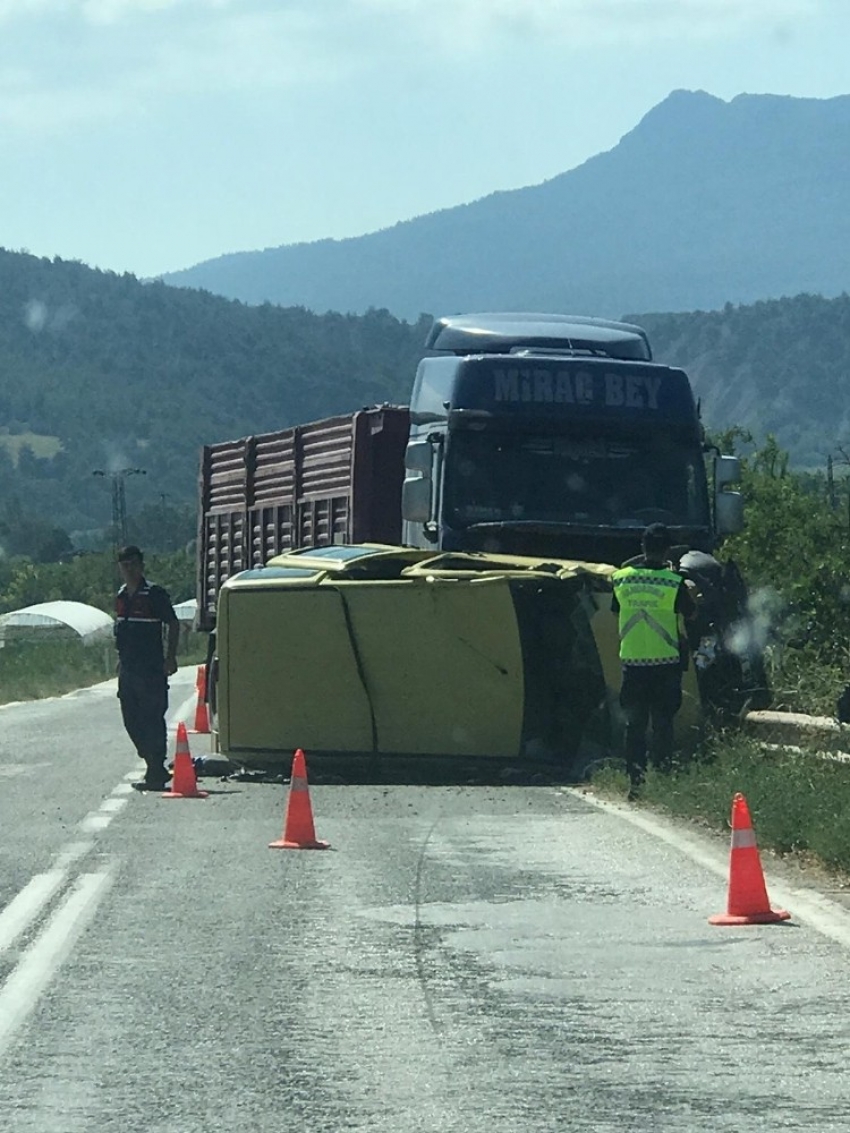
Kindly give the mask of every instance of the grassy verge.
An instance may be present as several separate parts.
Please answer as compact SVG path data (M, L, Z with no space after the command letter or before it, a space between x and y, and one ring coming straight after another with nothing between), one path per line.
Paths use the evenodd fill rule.
M759 845L782 854L811 854L833 872L850 873L850 765L819 759L814 753L766 752L758 743L738 735L721 735L708 742L701 754L666 776L650 769L642 794L643 801L681 816L701 821L719 830L728 829L732 797L737 791L745 794L751 811ZM626 796L627 784L625 773L607 766L594 775L593 784L601 793Z
M787 649L768 653L767 660L768 677L772 693L772 708L782 711L790 711L816 715L835 716L838 697L850 681L850 656L842 663L825 664L813 649Z
M76 640L48 642L9 642L0 651L0 704L55 696L107 680L116 675L116 654L112 642L100 643L87 646ZM207 637L203 634L190 634L188 641L181 648L178 659L180 665L202 664L206 658Z

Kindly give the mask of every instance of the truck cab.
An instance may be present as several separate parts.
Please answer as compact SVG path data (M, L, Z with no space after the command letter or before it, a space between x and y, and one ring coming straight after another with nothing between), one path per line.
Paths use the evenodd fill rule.
M580 317L520 313L468 315L436 319L426 344L430 354L419 363L412 395L402 498L403 542L414 547L556 557L617 564L640 552L640 534L650 522L665 522L678 545L712 554L722 536L741 529L743 518L741 494L733 489L741 474L737 459L708 451L688 377L683 370L654 362L645 331L630 324Z

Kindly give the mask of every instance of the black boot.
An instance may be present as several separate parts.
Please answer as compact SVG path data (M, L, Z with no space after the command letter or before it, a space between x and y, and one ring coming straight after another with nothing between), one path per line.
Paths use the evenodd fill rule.
M164 758L160 757L153 759L147 760L147 769L144 779L133 783L133 788L140 791L148 791L157 792L164 791L170 778L169 774L164 765Z

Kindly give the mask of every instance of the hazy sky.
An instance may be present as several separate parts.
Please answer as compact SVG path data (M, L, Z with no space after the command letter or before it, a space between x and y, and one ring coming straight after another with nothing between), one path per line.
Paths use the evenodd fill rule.
M229 252L368 232L426 212L480 198L495 190L539 183L616 144L650 108L676 88L703 89L726 100L744 91L824 98L850 92L850 0L0 0L0 246L147 276Z

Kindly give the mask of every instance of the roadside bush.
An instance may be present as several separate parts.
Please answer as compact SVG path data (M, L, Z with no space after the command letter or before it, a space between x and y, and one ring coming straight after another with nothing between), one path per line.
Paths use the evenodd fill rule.
M817 647L805 647L767 648L766 667L772 695L772 709L835 717L838 698L850 680L850 655L845 651L846 660L826 662Z
M650 769L641 797L644 801L719 830L728 829L733 795L739 791L747 797L759 845L781 854L798 853L812 854L833 870L850 871L850 765L821 757L810 751L766 750L763 745L742 736L725 734L711 739L701 753L666 776ZM625 773L608 768L595 775L592 783L604 794L626 794L627 786Z

